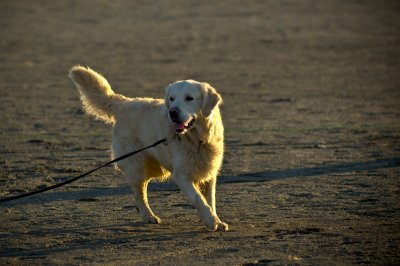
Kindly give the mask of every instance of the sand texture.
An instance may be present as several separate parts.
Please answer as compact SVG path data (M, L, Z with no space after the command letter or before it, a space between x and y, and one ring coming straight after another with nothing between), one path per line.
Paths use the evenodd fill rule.
M109 166L84 179L53 191L0 205L0 265L75 265L79 264L126 265L346 265L355 264L400 265L400 1L314 1L310 0L260 1L105 1L51 1L1 0L0 6L0 197L15 195L63 181L108 160L110 155L111 127L88 117L82 111L78 94L67 76L68 69L75 64L87 65L105 75L116 92L129 96L163 97L165 86L177 80L190 78L211 83L222 94L226 151L217 189L217 205L219 216L231 226L229 232L209 232L200 222L196 211L174 185L154 183L148 198L154 211L163 221L158 225L143 224L135 209L134 198L121 175Z

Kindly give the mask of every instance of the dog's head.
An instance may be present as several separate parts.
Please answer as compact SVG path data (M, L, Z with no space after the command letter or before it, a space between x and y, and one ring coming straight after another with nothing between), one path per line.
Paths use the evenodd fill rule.
M202 83L192 80L186 80L184 81L179 81L172 84L167 87L166 92L165 102L168 112L169 118L175 127L175 132L179 134L183 134L196 126L196 120L200 118L207 118L211 116L214 109L222 102L222 98L216 91L216 90L207 83Z

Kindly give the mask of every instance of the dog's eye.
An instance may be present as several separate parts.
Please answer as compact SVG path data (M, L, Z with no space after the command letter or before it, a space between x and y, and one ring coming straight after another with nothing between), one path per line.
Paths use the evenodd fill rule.
M169 99L172 103L174 101L174 97L170 96L172 97L169 97Z
M186 96L185 99L187 101L192 101L193 99L193 97L191 96Z

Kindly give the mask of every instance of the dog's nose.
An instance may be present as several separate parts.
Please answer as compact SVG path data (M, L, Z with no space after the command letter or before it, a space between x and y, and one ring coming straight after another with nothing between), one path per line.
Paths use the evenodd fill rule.
M171 119L178 119L179 114L180 110L177 108L173 108L169 109L169 115Z

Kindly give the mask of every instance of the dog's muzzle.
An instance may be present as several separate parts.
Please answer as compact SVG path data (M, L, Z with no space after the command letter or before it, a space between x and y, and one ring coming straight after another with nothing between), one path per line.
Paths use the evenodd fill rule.
M177 108L171 108L169 111L169 116L171 120L174 124L176 133L181 134L185 132L186 131L191 129L195 121L195 117L191 117L191 118L188 123L181 122L179 118L180 110Z

